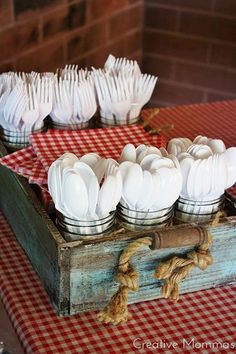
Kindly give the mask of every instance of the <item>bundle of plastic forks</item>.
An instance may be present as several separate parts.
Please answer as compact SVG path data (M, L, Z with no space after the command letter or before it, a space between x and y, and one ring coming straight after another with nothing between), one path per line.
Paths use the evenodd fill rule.
M92 79L87 69L80 69L79 71L77 66L70 65L59 71L57 76L55 77L54 86L54 97L52 110L50 114L54 127L64 129L73 129L84 128L88 126L88 123L95 113L97 109L95 94Z
M92 77L93 75L100 111L101 121L102 125L119 125L136 123L139 118L140 112L143 107L150 99L157 81L157 77L150 75L142 74L136 61L126 59L126 58L116 58L110 55L105 63L103 71L102 69L97 70L93 68Z
M0 75L0 83L1 87L0 96L0 114L1 138L7 146L15 148L21 148L28 145L30 134L35 131L41 131L44 127L44 118L48 115L52 108L52 76L50 72L45 75L34 72L28 73L14 73L10 72Z

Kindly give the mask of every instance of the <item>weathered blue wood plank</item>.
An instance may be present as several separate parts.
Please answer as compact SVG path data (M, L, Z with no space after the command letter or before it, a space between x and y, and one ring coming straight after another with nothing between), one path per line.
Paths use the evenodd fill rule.
M98 309L105 305L117 289L118 285L114 280L118 258L121 252L128 244L129 240L123 240L116 242L108 242L98 245L83 246L81 250L73 249L71 255L71 262L70 287L71 291L70 296L70 309L71 313L75 313L79 311L84 311L88 309ZM181 293L185 293L218 286L236 281L236 218L228 218L228 220L214 228L209 229L213 237L213 243L211 248L211 252L215 262L204 271L195 268L191 273L190 277L181 283ZM138 292L129 292L129 303L131 303L148 300L160 297L160 292L161 282L153 277L154 271L159 262L176 254L183 255L194 247L186 247L184 248L178 248L155 250L153 251L148 248L141 250L132 258L132 263L138 271L140 276L139 282L140 288Z

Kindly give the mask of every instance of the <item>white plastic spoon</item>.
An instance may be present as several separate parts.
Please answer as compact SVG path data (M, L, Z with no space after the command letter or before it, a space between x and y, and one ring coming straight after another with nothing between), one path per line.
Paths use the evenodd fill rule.
M86 164L86 163L79 161L74 164L74 169L79 172L86 186L88 195L88 215L93 218L97 218L96 217L95 211L96 209L98 199L99 185L97 178L91 167Z
M127 144L123 149L121 154L120 156L119 163L126 161L136 162L136 150L134 145L132 144Z
M90 153L83 155L80 159L80 161L84 162L88 165L93 168L96 164L101 158L98 154L94 153Z
M123 179L123 190L122 195L124 198L128 203L128 204L131 208L134 207L141 193L142 184L143 180L143 172L141 167L137 163L133 163L132 165L128 167L125 179Z
M105 179L99 191L98 196L98 201L97 212L100 217L104 217L108 215L108 214L112 209L114 200L116 185L116 181L114 177L115 176L109 175Z
M79 220L84 220L86 217L88 209L88 196L86 186L82 178L79 173L75 172L72 170L67 170L63 178L62 185L62 197L64 204L66 208L70 213L73 217Z
M139 210L147 210L151 207L151 203L153 196L153 183L152 174L148 171L144 171L143 174L143 180L142 185L141 192L139 196L138 200L136 204L136 209Z

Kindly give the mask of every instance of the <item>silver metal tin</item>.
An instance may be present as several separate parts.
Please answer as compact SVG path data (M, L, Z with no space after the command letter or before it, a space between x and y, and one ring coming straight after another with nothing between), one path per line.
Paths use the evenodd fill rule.
M140 117L139 116L135 118L130 119L132 118L127 117L123 119L117 119L114 115L112 119L110 119L100 116L99 121L98 121L100 126L103 127L113 127L117 126L130 125L135 124L139 121Z
M124 227L130 230L148 230L155 229L161 227L169 226L171 224L173 216L173 206L168 208L156 211L148 211L144 212L142 211L132 210L128 208L121 204L119 204L117 208L117 214L118 222Z
M56 122L52 120L51 119L51 124L53 129L66 130L80 130L88 128L89 124L89 121L85 122L78 123L64 124Z
M176 201L175 206L175 218L184 222L193 222L200 223L209 221L213 219L216 213L224 208L225 200L224 194L218 198L213 200L203 201L195 201L186 199L181 197Z
M64 236L66 240L70 241L75 240L80 240L82 236L91 236L95 237L100 236L112 231L115 225L115 212L111 212L107 217L101 219L95 220L76 220L63 215L60 212L56 211L57 215L57 219L56 222L59 229Z
M30 143L29 139L32 134L40 133L44 131L45 131L45 127L43 125L40 129L29 131L10 131L6 129L1 128L0 133L0 138L5 146L12 149L13 150L18 150L27 147Z

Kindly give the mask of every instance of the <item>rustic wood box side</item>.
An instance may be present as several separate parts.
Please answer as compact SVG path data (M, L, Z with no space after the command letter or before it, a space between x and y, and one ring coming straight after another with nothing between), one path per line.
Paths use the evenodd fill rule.
M45 211L42 207L37 197L25 179L16 175L6 167L0 165L0 206L13 230L18 241L26 253L33 267L38 274L42 282L54 305L59 313L68 313L68 297L66 304L65 299L64 283L63 280L68 272L68 267L62 268L67 262L68 257L64 257L65 253L60 251L59 246L64 240ZM0 152L1 156L7 154L5 149L0 143Z
M89 245L84 245L71 248L70 301L70 315L83 311L100 309L109 302L110 297L115 293L118 288L118 284L114 280L114 276L117 269L118 261L120 255L122 251L130 242L133 238L126 237L128 234L113 240L103 241ZM236 217L230 217L216 227L208 227L213 237L213 243L211 249L211 253L215 262L204 271L195 268L191 273L190 277L183 281L181 285L181 293L191 292L236 282L236 260L235 256L236 244ZM153 299L160 298L161 281L154 279L154 273L155 269L160 262L175 255L179 255L183 256L195 247L192 246L172 248L156 250L152 250L147 247L134 255L131 261L139 273L139 291L129 293L129 303L133 303Z

